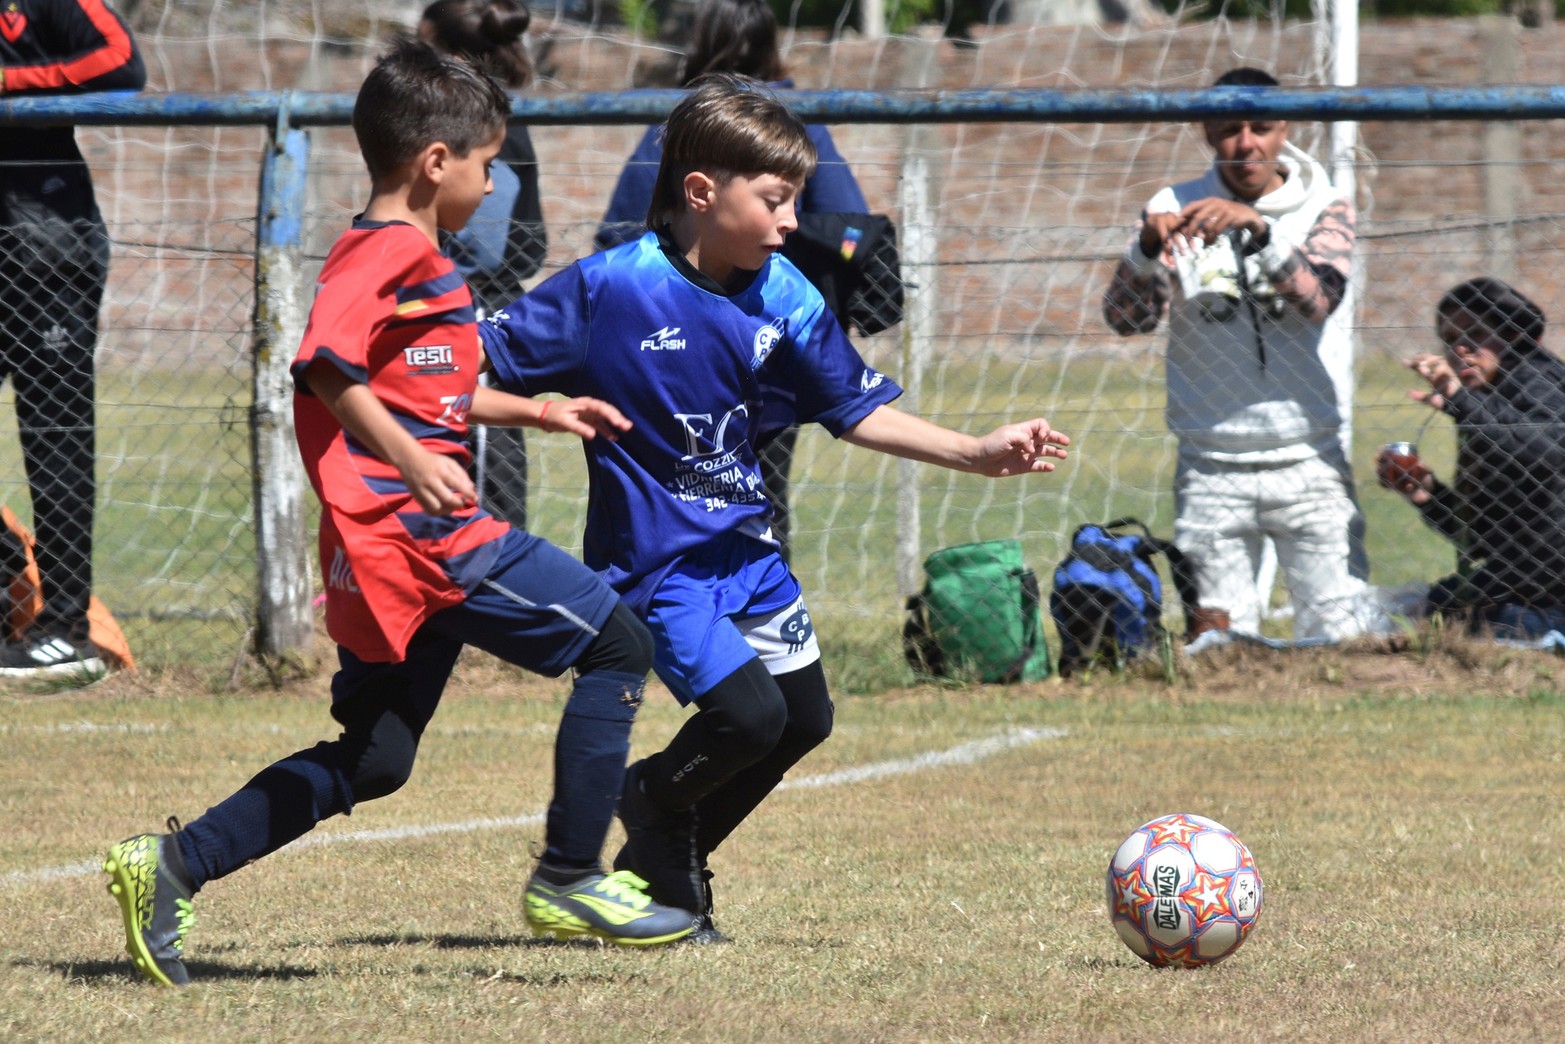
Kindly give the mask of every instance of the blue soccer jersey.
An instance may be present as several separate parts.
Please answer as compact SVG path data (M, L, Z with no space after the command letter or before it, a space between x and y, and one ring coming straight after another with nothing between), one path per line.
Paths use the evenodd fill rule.
M667 567L687 551L731 532L769 540L770 507L764 495L755 448L757 436L792 422L817 422L838 437L902 390L863 361L818 292L788 260L774 254L746 288L725 296L695 271L659 232L649 232L637 241L582 259L479 324L483 345L504 389L528 396L550 391L604 399L618 407L635 425L615 442L599 438L584 443L591 478L583 557L639 612Z

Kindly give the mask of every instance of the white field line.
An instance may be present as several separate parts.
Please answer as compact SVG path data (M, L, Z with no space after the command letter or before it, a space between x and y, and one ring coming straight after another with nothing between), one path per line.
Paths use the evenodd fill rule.
M782 782L778 790L817 788L849 785L896 776L919 773L950 766L974 764L1014 748L1066 737L1067 729L1052 728L1016 728L945 750L927 752L903 759L872 763ZM306 835L281 851L290 851L346 843L380 842L538 826L545 821L543 812L521 816L472 819L454 822L371 830ZM90 861L30 871L13 871L0 875L0 887L14 887L93 875L101 871L101 858Z
M242 731L247 737L259 734L282 735L284 730L278 724L195 730L163 724L125 723L100 724L84 721L33 725L0 724L0 737L33 735L46 736L73 734L91 735L106 734L164 734L172 732L228 735ZM432 725L425 730L425 736L440 735L462 737L472 736L555 735L558 726L542 723L522 727L477 725L473 726L452 726Z

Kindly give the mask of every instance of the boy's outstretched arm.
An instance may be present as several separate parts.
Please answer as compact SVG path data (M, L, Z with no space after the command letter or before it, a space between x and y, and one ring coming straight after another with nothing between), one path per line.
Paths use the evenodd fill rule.
M1066 458L1070 437L1055 430L1042 418L1005 425L984 436L977 437L957 432L886 405L880 405L841 437L852 444L898 456L962 471L997 477L1052 471L1055 467L1053 460Z
M472 481L459 461L453 457L431 452L401 426L368 386L354 381L329 361L316 361L309 365L303 376L310 390L345 428L362 444L378 457L398 469L414 498L426 512L436 515L446 515L476 503L477 495Z
M533 426L545 430L574 434L588 440L600 435L613 442L621 431L629 430L632 424L616 407L604 401L585 396L564 400L550 400L542 402L481 385L475 390L469 422L497 426Z

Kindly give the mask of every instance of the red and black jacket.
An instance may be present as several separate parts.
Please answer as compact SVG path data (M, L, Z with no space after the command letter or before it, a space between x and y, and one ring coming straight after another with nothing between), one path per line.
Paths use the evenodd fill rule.
M127 25L101 0L0 0L0 96L109 90L138 90L145 86L146 74L142 58ZM71 127L0 126L0 188L5 196L0 208L26 207L28 201L40 201L51 211L76 217L92 205L90 183ZM21 220L25 216L0 212L0 223ZM65 178L68 187L64 192L50 178Z

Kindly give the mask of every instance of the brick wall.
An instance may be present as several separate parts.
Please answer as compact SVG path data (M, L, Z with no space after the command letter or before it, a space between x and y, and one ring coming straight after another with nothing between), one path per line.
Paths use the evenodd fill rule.
M1197 133L1182 125L941 125L923 132L933 140L943 259L961 263L949 273L950 330L975 335L1033 331L1042 323L1071 335L1102 336L1094 311L1107 260L1119 250L1138 209L1160 184L1197 173L1209 156ZM786 56L800 87L888 89L913 84L925 50L934 49L928 86L1202 87L1213 69L1248 63L1270 67L1286 83L1305 82L1312 29L1296 25L1210 23L1141 32L1062 27L995 28L974 42L825 40L808 34L791 35ZM1440 287L1486 267L1496 233L1480 226L1487 207L1484 158L1493 136L1477 123L1370 123L1363 125L1359 183L1373 284L1364 295L1365 324L1392 338L1421 319ZM253 128L218 129L82 130L96 167L106 210L122 241L139 242L137 229L162 220L161 240L196 246L241 247L253 215L262 132ZM369 50L325 50L288 42L222 47L220 61L205 40L144 39L154 89L225 90L271 87L352 91L366 70ZM535 128L555 265L584 253L620 166L641 132L637 127ZM1415 20L1364 24L1361 30L1361 83L1372 84L1483 84L1491 21ZM664 83L674 67L672 52L557 24L538 34L542 92L611 89ZM1565 212L1556 166L1565 147L1553 122L1521 124L1505 201L1518 215L1514 244L1523 256L1553 248L1555 216ZM314 245L321 250L363 196L364 182L348 131L314 131L313 206L320 207ZM906 127L844 125L833 132L874 206L896 212ZM1555 81L1565 26L1514 31L1516 83ZM183 299L168 292L169 276L117 265L117 278L142 308L177 312ZM975 315L975 302L997 294L994 270L977 264L999 258L1023 260L1010 279L1033 290L1009 295L1003 315ZM1565 307L1565 265L1533 268L1518 277L1557 313ZM223 292L242 299L246 268L237 263ZM1294 138L1308 144L1319 128L1299 127Z

